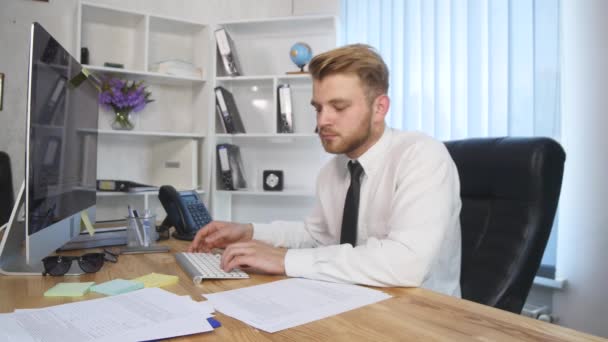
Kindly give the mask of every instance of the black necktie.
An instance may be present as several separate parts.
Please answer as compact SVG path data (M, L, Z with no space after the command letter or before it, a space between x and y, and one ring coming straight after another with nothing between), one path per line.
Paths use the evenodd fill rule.
M351 182L347 192L344 208L340 241L341 244L350 243L353 247L356 246L357 236L358 209L359 205L360 185L361 185L360 180L363 169L358 162L349 161L348 166L351 176Z

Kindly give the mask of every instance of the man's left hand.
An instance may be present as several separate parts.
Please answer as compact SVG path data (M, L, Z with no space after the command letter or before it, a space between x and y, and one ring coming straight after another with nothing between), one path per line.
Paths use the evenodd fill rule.
M221 268L225 271L230 271L235 268L239 268L243 270L270 274L285 275L285 264L284 262L287 249L274 247L262 242L253 240L251 241L234 243L227 246L222 255L221 262Z

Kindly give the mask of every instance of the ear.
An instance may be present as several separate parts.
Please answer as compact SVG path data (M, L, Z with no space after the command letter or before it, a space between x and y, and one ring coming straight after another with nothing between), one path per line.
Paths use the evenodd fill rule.
M390 98L386 95L385 94L378 96L374 101L373 107L374 113L374 119L383 122L388 111L390 106Z

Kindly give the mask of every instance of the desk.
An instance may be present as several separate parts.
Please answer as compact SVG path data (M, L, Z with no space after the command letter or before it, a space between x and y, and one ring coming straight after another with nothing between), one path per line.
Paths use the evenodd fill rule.
M213 332L174 339L178 341L205 341L210 340L233 341L284 341L288 340L315 341L400 341L423 340L469 341L473 339L490 341L501 340L586 341L593 340L602 341L606 340L555 325L528 318L468 301L454 298L418 288L391 288L381 290L391 294L393 298L349 312L272 334L265 333L217 312L217 317L223 326ZM189 295L197 301L202 300L201 293L210 293L270 282L284 277L253 275L250 279L238 280L206 281L196 286L176 264L172 253L149 254L121 255L117 264L107 263L98 273L79 276L78 281L93 281L100 283L116 278L130 279L153 272L177 275L180 283L164 288L178 295ZM43 307L81 300L70 298L51 298L43 297L44 292L58 282L70 281L70 277L48 277L26 276L14 277L0 276L0 313L11 312L17 308L30 308ZM172 252L185 250L188 244L182 241L171 240L166 242L171 248ZM89 292L83 299L99 298L104 295Z

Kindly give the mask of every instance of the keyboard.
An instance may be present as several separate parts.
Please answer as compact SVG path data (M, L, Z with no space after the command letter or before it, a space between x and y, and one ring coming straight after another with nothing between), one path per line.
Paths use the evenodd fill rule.
M221 255L209 253L176 253L175 255L177 262L180 266L188 275L192 277L194 284L200 284L205 279L238 279L249 278L249 275L239 269L235 269L230 272L223 271L220 267L220 263Z

